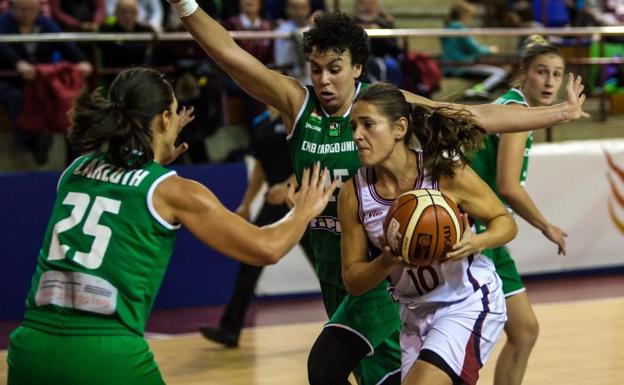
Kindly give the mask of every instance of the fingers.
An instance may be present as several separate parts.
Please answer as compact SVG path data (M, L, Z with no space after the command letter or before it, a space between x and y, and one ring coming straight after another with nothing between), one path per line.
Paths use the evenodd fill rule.
M563 237L561 237L559 244L559 253L564 255L564 256L566 255L565 244L565 238Z
M460 240L460 241L451 246L452 251L453 250L457 250L463 247L467 242L463 240Z
M387 247L387 244L385 236L381 235L380 234L377 238L378 242L381 246L383 248ZM390 250L389 246L388 249Z
M582 78L580 75L576 77L575 81L574 85L575 83L575 87L577 90L579 86L582 86Z
M303 171L301 180L300 193L302 193L308 190L308 187L310 183L310 169L306 167Z
M320 162L316 161L314 165L312 170L312 174L310 182L310 186L319 189L317 188L321 188L325 185L319 184L321 181L320 175L321 171Z
M572 91L573 91L574 81L574 77L572 73L570 72L569 71L568 76L565 88L568 93Z
M334 193L337 187L339 182L340 182L340 178L339 177L335 177L330 186L326 189L324 195L325 199L329 200L330 198Z
M468 218L468 214L464 214L466 213L462 214L462 220L464 228L464 233L466 230L467 229L471 229L470 223Z
M172 154L172 158L171 162L178 158L181 155L188 150L189 146L188 143L184 142L175 148L173 153Z
M472 252L471 248L467 245L461 245L461 247L459 243L453 246L454 251L446 253L446 259L444 260L454 260L461 259L471 254ZM456 248L455 246L460 246Z
M286 200L286 204L291 208L294 206L295 198L295 185L292 183L288 183L287 188Z

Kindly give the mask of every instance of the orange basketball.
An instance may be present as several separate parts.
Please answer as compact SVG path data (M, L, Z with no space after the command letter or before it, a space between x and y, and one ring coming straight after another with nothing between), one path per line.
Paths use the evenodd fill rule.
M407 192L399 196L389 211L384 222L384 231L388 245L394 254L402 257L405 262L415 265L428 265L442 258L461 237L464 230L461 214L457 206L452 199L438 190L426 189L420 189Z

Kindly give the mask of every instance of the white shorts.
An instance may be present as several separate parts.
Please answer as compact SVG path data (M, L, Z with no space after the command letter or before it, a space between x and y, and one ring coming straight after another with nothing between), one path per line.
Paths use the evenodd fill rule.
M505 300L500 280L497 276L491 284L483 286L464 300L454 303L443 303L401 304L400 315L403 322L400 338L402 354L402 379L406 377L409 371L424 349L422 359L438 367L449 375L454 382L462 381L468 385L476 384L479 370L484 364L496 344L506 321L506 313Z

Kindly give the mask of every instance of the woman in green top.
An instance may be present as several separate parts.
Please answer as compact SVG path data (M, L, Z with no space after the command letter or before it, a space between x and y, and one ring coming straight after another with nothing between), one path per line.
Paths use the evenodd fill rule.
M271 70L235 43L229 32L199 8L195 0L169 0L185 26L208 55L248 94L278 110L288 133L294 172L299 180L303 168L319 161L330 170L333 178L341 178L338 188L361 167L349 122L349 117L354 97L367 86L359 81L369 55L368 36L361 26L342 13L334 12L319 16L309 31L304 33L304 51L311 67L311 86L303 88L297 80ZM315 343L308 359L308 379L311 384L345 384L352 370L361 385L384 384L400 380L400 350L398 346L400 323L397 307L388 296L385 282L361 296L350 296L345 290L341 275L340 242L340 224L337 217L335 197L324 212L310 223L310 237L325 307L330 320ZM482 127L493 132L528 130L564 122L586 116L582 109L582 85L571 77L567 102L552 107L521 110L489 104L476 106L447 105L452 108L469 110ZM425 98L406 93L408 101L434 107L442 105Z
M551 241L557 245L559 254L565 254L565 232L548 221L542 214L524 188L527 170L529 153L533 140L531 132L521 132L487 136L485 140L485 147L474 156L473 167L498 195L505 204L530 224L540 230ZM508 339L497 361L494 385L518 385L522 382L529 356L538 336L538 323L529 301L523 284L514 262L505 247L500 247L483 251L495 262L497 272L503 281L503 290L506 298L508 318L504 329ZM520 71L513 88L499 98L495 103L515 106L522 108L533 106L548 106L554 103L563 80L564 72L564 61L559 51L540 36L534 35L527 39L521 56ZM484 231L485 227L479 226L479 231Z
M311 172L306 168L299 192L289 191L296 203L291 211L277 223L259 228L224 208L216 197L201 184L178 176L163 166L185 151L186 145L176 148L174 144L182 127L192 119L192 111L179 107L171 86L160 73L150 69L136 68L121 72L111 84L107 99L100 96L98 90L80 95L73 111L69 140L76 149L86 153L66 169L59 180L57 196L39 255L22 325L11 334L8 355L8 385L62 384L66 385L103 384L129 385L140 384L164 384L157 366L143 336L145 324L162 280L174 246L176 230L182 225L206 245L247 264L260 265L275 263L299 241L309 222L323 210L337 185L335 181L328 187L328 171L321 172L318 163Z

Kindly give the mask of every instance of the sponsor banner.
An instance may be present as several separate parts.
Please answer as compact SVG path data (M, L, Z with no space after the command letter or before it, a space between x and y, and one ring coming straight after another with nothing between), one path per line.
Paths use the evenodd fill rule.
M531 153L527 182L525 187L547 220L564 230L568 235L566 240L567 256L558 256L556 245L545 238L542 233L517 216L519 234L509 247L521 273L526 274L546 273L620 266L624 266L624 165L624 140L582 141L535 145Z

